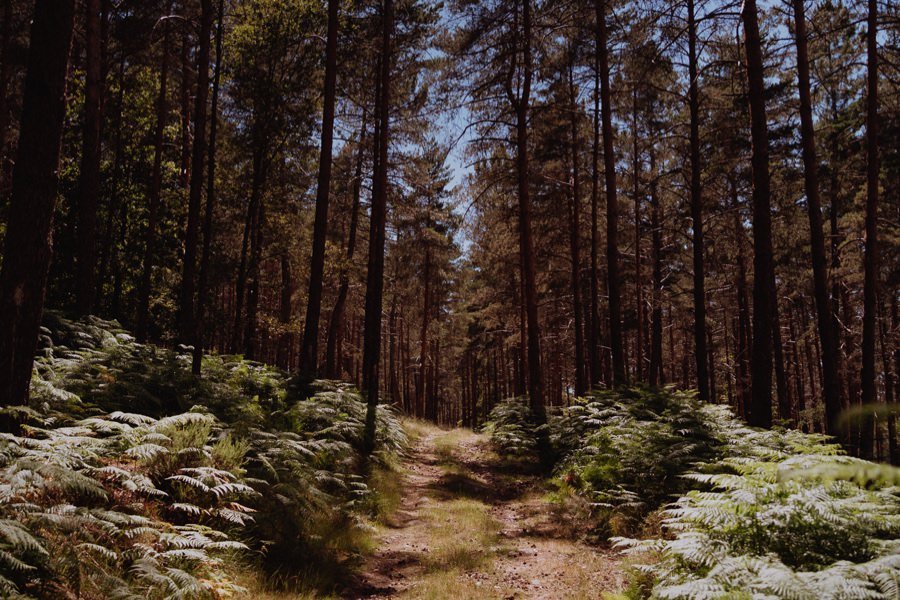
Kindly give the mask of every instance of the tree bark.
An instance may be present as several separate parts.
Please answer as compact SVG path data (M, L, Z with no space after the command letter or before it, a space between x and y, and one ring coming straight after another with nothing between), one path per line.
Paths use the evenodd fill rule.
M752 426L770 427L772 423L772 361L773 309L771 304L774 284L774 270L772 246L768 136L765 107L765 93L762 51L756 4L756 0L745 0L741 13L744 26L751 128L752 158L751 163L752 183L754 266L753 297L753 334L751 364L751 400L747 419Z
M508 89L507 93L515 108L516 126L515 134L518 202L518 220L520 255L522 259L522 277L524 285L524 301L527 325L527 347L529 404L532 422L539 427L546 422L544 403L544 382L542 368L536 282L536 273L532 232L529 175L528 120L533 72L531 0L522 0L522 32L515 31L516 45L521 43L522 63L522 81L518 97L514 97L514 92ZM544 458L548 457L546 440L542 439L539 451Z
M352 195L345 264L341 267L339 288L337 298L329 322L326 346L326 376L333 379L340 377L340 361L337 355L338 340L343 334L346 306L346 302L349 290L349 278L348 267L352 262L355 253L359 214L359 210L362 182L363 157L366 135L366 113L364 108L362 122L358 143L355 172L352 187Z
M218 122L218 105L223 54L224 0L219 0L217 11L217 24L215 41L216 59L214 70L210 116L210 126L208 152L207 183L207 194L203 226L203 242L200 265L196 306L196 317L194 321L192 370L195 375L200 375L205 339L204 335L208 289L208 283L211 258L212 239L214 234L214 214L217 199L215 185L216 150Z
M103 75L101 48L101 25L100 0L85 0L85 78L82 139L82 150L79 173L78 212L76 259L77 274L76 297L76 312L81 315L92 313L95 298L97 257L97 214L100 185L100 175Z
M370 224L369 249L365 311L363 366L363 384L366 391L367 407L363 449L364 457L372 454L375 444L376 413L379 400L379 372L384 274L385 235L388 177L387 179L388 163L391 87L392 42L394 23L394 0L383 0L382 17L382 33L379 76L379 100L377 108L378 129L376 139Z
M167 89L169 65L169 47L171 43L171 28L167 22L172 10L173 1L169 0L163 24L164 32L161 50L161 61L159 85L156 103L156 120L154 132L154 154L152 170L148 192L148 205L147 226L145 231L144 250L142 270L138 291L138 300L136 326L136 339L140 342L146 342L149 323L149 305L152 286L152 274L156 257L156 238L159 219L162 179L162 161L165 139L164 135L168 112Z
M653 286L651 295L652 307L651 342L651 352L649 370L649 382L652 387L664 384L662 372L662 309L661 302L662 280L662 242L660 201L658 195L658 174L656 168L656 152L654 144L655 135L651 138L650 159L650 197L652 209L651 218L653 257Z
M338 29L338 0L328 0L328 8L323 116L314 225L313 242L305 326L300 352L300 365L299 370L301 377L311 379L318 374L318 342L326 242L328 223L329 197L331 179L333 135L335 106L337 37Z
M424 410L424 403L428 393L427 382L428 362L428 342L429 324L431 309L431 256L430 249L425 249L423 284L424 288L423 298L422 321L420 335L419 374L416 387L416 411Z
M204 167L206 148L206 129L210 55L210 37L213 19L212 0L200 0L201 7L197 65L197 86L194 107L194 136L192 150L188 210L182 275L179 296L178 315L179 325L178 332L180 339L186 342L192 341L194 328L195 312L195 284L196 258L200 226Z
M599 232L598 228L599 212L599 169L600 125L600 85L599 50L594 55L594 87L593 94L594 108L592 132L593 137L592 144L591 214L590 301L590 314L588 344L591 388L599 385L602 371L600 357L600 341L602 324L599 311Z
M864 294L862 344L861 404L872 409L877 399L877 389L875 367L875 349L877 306L878 266L877 220L878 216L880 162L879 157L878 86L877 21L877 0L868 0L866 127L866 158L867 188L865 218ZM867 415L861 422L860 455L864 458L871 458L873 453L874 419Z
M826 433L836 437L840 433L837 420L841 407L841 396L840 369L832 324L832 313L822 220L815 138L812 109L804 0L793 0L801 125L801 137L804 168L804 180L809 221L814 290L818 330L822 352L822 381L825 409Z
M11 64L10 49L10 43L12 28L13 13L11 0L4 2L0 26L0 197L1 199L5 190L6 156L6 140L9 127L10 115L9 97Z
M705 270L704 259L705 249L703 219L703 204L701 180L699 125L698 64L697 45L697 29L694 0L688 0L689 92L690 134L690 206L692 225L693 267L694 354L696 369L698 395L700 399L706 401L710 400L709 372L707 344L706 303L705 298Z
M573 298L574 330L575 394L580 397L585 395L587 388L585 371L582 296L581 283L581 240L580 236L581 196L579 161L578 115L577 90L574 79L574 49L570 49L571 57L568 72L570 99L570 121L572 172L572 204L570 226L571 281Z
M622 336L621 311L621 289L618 259L618 208L616 192L616 179L611 107L610 76L608 53L608 36L606 20L607 0L595 0L597 35L597 47L601 89L603 147L607 208L607 286L609 310L610 343L612 363L612 378L614 386L625 384L627 380L625 370Z
M34 356L43 307L46 280L52 254L52 223L57 194L59 152L65 108L66 73L74 19L74 0L35 0L26 74L23 91L23 104L16 164L13 175L0 283L0 397L4 406L27 405ZM10 417L6 429L14 429L16 424Z

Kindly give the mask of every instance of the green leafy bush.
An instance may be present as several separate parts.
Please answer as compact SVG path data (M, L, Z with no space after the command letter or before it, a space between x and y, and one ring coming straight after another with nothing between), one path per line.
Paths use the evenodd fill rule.
M498 403L490 412L489 419L483 430L490 436L492 444L501 455L520 457L532 455L537 451L537 433L534 426L530 421L530 410L525 398L513 398Z
M274 582L290 583L355 556L364 544L367 511L373 504L366 477L370 467L359 453L366 406L359 394L343 383L316 382L311 398L292 399L286 376L274 369L232 357L205 357L203 380L190 375L190 355L137 343L115 324L93 319L75 324L52 314L42 334L42 348L32 383L32 406L15 412L26 423L20 435L0 434L0 596L47 598L212 598L226 596L238 589L230 577L236 561L264 566ZM385 407L378 408L375 464L389 464L407 442L396 414Z
M900 470L844 456L826 437L782 429L764 430L749 427L736 418L727 407L700 403L693 394L670 389L631 388L595 393L550 419L551 438L559 458L556 481L561 490L589 501L594 521L604 532L633 532L649 516L662 520L662 529L647 539L613 538L620 547L636 555L639 563L629 593L634 598L699 599L783 598L788 599L895 599L900 597Z

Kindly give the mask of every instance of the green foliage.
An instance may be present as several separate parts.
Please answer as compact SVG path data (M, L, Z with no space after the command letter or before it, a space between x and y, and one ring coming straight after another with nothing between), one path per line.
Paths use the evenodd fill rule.
M662 507L663 531L646 540L613 538L619 546L634 554L639 562L628 593L633 598L697 599L730 598L842 599L855 598L892 599L900 596L900 507L897 469L844 456L826 437L789 430L761 430L744 425L727 407L700 403L693 394L664 389L631 388L596 393L550 419L551 439L560 458L556 468L558 488L589 500L595 521L605 533L631 533L644 521L645 532L650 526L648 515ZM521 426L526 413L505 407L499 411L498 443L508 444L509 436L524 437L515 446L528 449L529 430Z
M499 454L506 456L515 456L519 457L533 455L537 448L537 436L535 428L529 420L530 412L526 399L522 398L513 398L498 403L491 411L488 422L484 425L484 430L491 438L491 442Z
M275 581L289 584L329 564L342 564L365 548L366 514L374 504L359 451L366 407L359 394L344 384L317 382L314 395L288 404L287 377L272 369L230 357L206 357L204 380L191 377L189 356L137 343L115 325L94 319L76 324L52 316L42 342L44 349L33 379L33 407L20 415L26 419L21 435L0 434L0 587L2 595L44 598L72 597L215 598L238 591L229 574L233 561L259 560ZM376 464L388 464L407 442L397 416L387 408L379 408ZM117 410L132 401L146 412Z

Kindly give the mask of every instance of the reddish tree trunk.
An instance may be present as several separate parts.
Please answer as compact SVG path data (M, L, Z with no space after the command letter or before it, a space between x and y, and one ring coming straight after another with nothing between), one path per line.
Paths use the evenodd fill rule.
M753 216L754 270L753 295L753 344L751 360L751 402L749 408L748 420L750 424L762 427L770 427L772 423L772 368L773 306L774 272L771 225L768 135L765 108L765 94L762 49L755 0L745 0L741 13L744 26L751 128L752 156L751 165L753 188L752 196Z
M814 128L810 90L810 80L804 0L793 0L800 108L802 149L804 165L805 187L810 230L811 252L818 331L822 350L822 380L825 409L826 431L829 435L839 436L837 419L841 409L841 394L840 369L832 324L832 311L829 288L821 210Z
M606 20L607 0L595 0L597 33L596 48L598 55L601 88L602 122L604 165L607 207L607 286L609 310L609 329L612 364L612 384L619 385L626 383L622 335L620 278L618 260L618 208L616 192L616 180L611 107L610 76L608 53L608 36Z
M587 383L585 375L582 293L581 286L581 243L580 236L581 194L579 164L579 154L577 90L574 79L574 50L571 50L572 56L568 71L570 94L570 117L572 176L572 205L570 227L571 281L573 298L574 332L575 394L580 397L587 391Z
M328 223L329 197L331 179L333 135L335 106L336 66L338 19L338 0L328 0L328 9L323 114L313 238L313 242L305 326L300 352L300 376L307 378L316 377L318 370L318 343L326 242Z
M363 385L366 391L367 407L363 452L366 457L374 450L376 411L379 400L379 372L384 274L385 232L388 189L388 162L391 89L392 40L394 25L394 0L384 0L382 10L382 34L378 82L379 94L376 113L378 125L376 133L372 196L370 216L369 252L365 306L365 326L363 361Z

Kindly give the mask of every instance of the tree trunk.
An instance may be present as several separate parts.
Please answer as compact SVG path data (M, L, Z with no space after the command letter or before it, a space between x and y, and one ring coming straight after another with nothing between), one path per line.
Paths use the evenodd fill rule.
M179 295L178 315L179 323L178 334L181 340L189 342L193 339L195 313L194 309L196 257L200 226L204 165L206 149L206 129L210 55L210 37L213 19L212 0L200 0L201 7L197 65L197 85L194 108L194 136L192 150L188 210L182 276Z
M822 352L822 380L825 409L826 431L829 435L839 436L837 419L841 409L841 395L840 370L832 325L832 313L821 211L814 127L812 109L804 0L793 0L801 125L801 135L807 205L810 229L811 253L818 330Z
M333 135L335 107L336 65L338 20L338 10L339 0L328 0L328 10L323 112L323 119L318 176L312 253L305 326L300 352L300 365L299 370L301 377L310 379L316 376L318 371L318 343L328 218L330 184L331 180Z
M635 380L643 381L644 342L643 283L641 273L642 267L641 244L641 210L640 187L640 153L638 137L638 105L637 84L633 84L632 91L632 185L634 220L634 265L635 275L634 279L636 324L635 339L635 365L634 372Z
M599 211L599 157L600 135L600 85L599 50L594 57L594 88L593 92L594 110L592 129L593 138L592 143L591 216L590 312L588 343L591 387L598 386L601 378L600 343L602 325L599 310L599 233L598 229Z
M257 359L257 348L256 339L260 284L262 254L264 218L264 203L260 197L256 211L251 223L251 232L250 253L248 267L247 316L244 334L243 353L247 359L253 360Z
M281 333L278 343L276 362L283 369L287 370L290 366L290 353L292 342L292 336L289 330L292 313L292 299L294 288L290 258L286 251L281 257L281 288L279 312L279 324L286 330Z
M193 374L200 375L204 345L205 323L212 241L214 224L213 222L216 203L215 176L217 131L218 127L218 106L223 49L224 0L219 0L217 12L216 45L216 53L210 114L210 127L208 153L207 184L207 194L203 226L203 243L198 282L198 287L193 337L194 346L192 368Z
M772 421L772 357L773 313L772 301L774 284L774 272L771 225L768 136L765 108L765 94L762 49L755 0L745 0L741 13L744 26L751 127L752 156L751 165L753 188L752 196L753 212L754 275L753 290L753 335L751 363L751 398L748 420L751 425L770 428Z
M76 257L77 274L76 297L76 312L82 316L93 312L96 283L97 233L97 214L100 185L100 162L102 114L103 73L101 50L101 25L100 0L85 0L85 78L82 141L82 151L79 173L77 240Z
M46 280L52 254L52 225L57 192L60 142L65 111L65 89L68 58L74 19L74 0L35 0L23 100L17 158L13 175L0 283L0 397L4 406L27 405L34 356L42 313ZM17 427L11 420L6 423L8 430Z
M366 391L367 407L363 453L366 457L372 454L375 444L376 413L379 400L379 362L380 358L385 241L386 210L388 191L388 163L391 87L392 41L394 23L394 9L393 0L383 0L382 17L382 33L379 76L379 96L377 106L377 129L372 191L366 297L365 302L365 326L363 361L363 384Z
M519 248L522 261L522 279L524 283L524 301L527 325L527 347L529 404L532 422L539 427L546 422L544 403L544 383L541 360L540 333L537 298L535 261L532 234L529 174L528 121L532 77L533 73L531 0L522 0L522 33L516 32L517 41L522 43L522 83L516 99L513 91L508 89L507 93L514 105L516 116L516 165L517 171ZM543 458L547 458L549 449L546 440L542 439L540 453Z
M575 394L580 397L585 395L587 388L585 373L582 297L581 282L581 243L580 234L581 198L579 163L578 115L577 90L574 79L574 49L570 49L571 57L568 71L570 94L570 120L572 171L572 205L570 227L571 281L573 298L574 330Z
M428 348L428 333L429 319L431 311L431 299L430 295L431 287L431 258L430 249L426 248L424 260L423 285L424 284L422 322L420 336L419 373L416 388L416 401L417 411L422 410L424 406L425 399L428 393L427 388Z
M689 85L690 139L690 206L692 225L693 267L694 355L695 359L698 395L701 400L707 401L711 400L709 381L709 366L707 360L707 336L705 290L705 273L704 258L705 248L703 222L703 205L701 180L699 117L697 34L694 0L688 0Z
M169 65L169 47L171 43L171 29L168 22L168 18L172 10L173 1L169 0L163 26L164 32L161 50L161 63L159 85L156 103L156 119L153 144L154 148L153 164L148 193L148 210L142 270L138 291L138 300L136 326L136 337L139 342L146 342L149 323L149 305L152 286L152 276L156 255L156 238L159 219L162 178L162 161L165 138L165 128L168 114L167 88Z
M613 137L610 89L610 72L608 54L608 37L606 20L607 0L595 0L597 33L596 48L598 56L601 90L603 148L607 203L607 285L609 309L610 344L612 363L612 378L614 386L626 383L622 336L620 276L618 265L618 232L617 228L618 210L616 191L615 157L613 147Z
M247 278L247 267L248 253L254 229L254 225L261 201L267 166L263 155L262 140L255 134L254 147L254 154L252 162L251 192L245 219L241 250L241 254L236 285L234 320L231 343L231 352L236 353L240 351L243 334L243 312Z
M651 295L652 307L651 342L651 351L649 371L649 382L652 387L664 384L662 372L662 310L661 301L662 279L662 242L660 201L658 195L658 174L656 168L656 151L654 145L655 135L651 138L650 159L650 197L652 208L651 218L653 257L653 286Z
M867 187L865 221L864 294L862 345L861 404L871 410L877 399L877 390L875 366L875 346L877 309L878 261L877 226L879 193L878 100L877 8L877 0L868 0L867 65L866 134ZM860 455L864 458L872 458L874 419L867 415L861 422Z
M10 56L10 43L12 28L13 13L11 0L4 2L0 26L0 199L4 198L6 165L6 141L10 119L10 76L12 60Z
M343 335L346 302L349 290L349 274L346 266L351 264L355 253L359 214L359 210L362 181L363 157L366 135L366 112L364 107L362 118L362 123L359 137L354 178L352 188L352 199L346 251L346 262L341 269L338 295L329 322L326 346L326 376L333 379L340 377L340 362L337 354L338 338Z
M180 98L181 128L180 126L181 144L180 177L181 187L187 189L189 184L191 163L191 114L190 101L192 77L190 63L190 19L185 5L182 16L182 36L180 52L181 67Z

